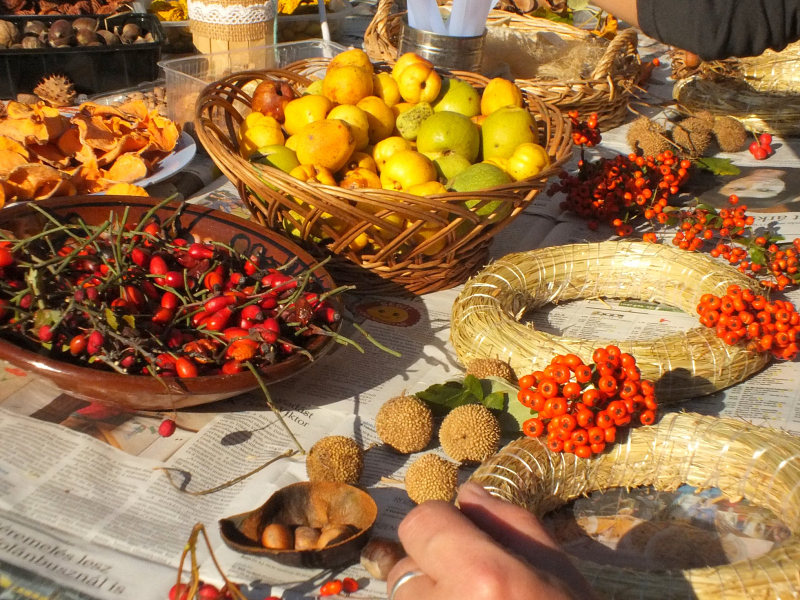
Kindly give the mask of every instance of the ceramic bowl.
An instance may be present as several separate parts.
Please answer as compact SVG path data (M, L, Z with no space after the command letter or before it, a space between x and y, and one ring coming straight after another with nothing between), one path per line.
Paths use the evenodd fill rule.
M250 371L232 375L204 376L191 379L164 378L160 381L148 375L128 375L80 366L51 358L0 339L0 358L14 365L49 381L66 393L78 398L128 410L166 410L199 405L231 397L258 388L258 382ZM278 266L297 256L296 270L306 269L318 262L296 245L279 235L254 223L207 207L187 204L180 218L182 228L200 238L221 241L247 255L262 245L266 258ZM101 224L113 214L121 217L127 207L129 211L129 222L135 222L160 201L154 198L119 196L85 196L38 201L38 206L61 218L79 217L89 225ZM10 206L0 211L0 229L8 230L18 237L30 235L43 228L44 217L25 203ZM262 377L267 384L292 377L311 365L312 361L304 355L297 354L262 370ZM319 337L312 340L307 349L316 362L335 342L332 337ZM315 274L319 284L325 290L333 289L335 285L327 272L320 268ZM163 219L172 214L180 203L174 202L159 210L155 215Z
M225 518L220 520L220 531L223 541L231 548L240 552L264 556L286 565L311 568L331 568L357 561L361 550L369 539L377 514L377 507L373 499L361 489L343 483L321 482L301 482L289 485L277 491L261 507L249 512ZM321 529L326 525L350 525L354 530L353 536L320 549L284 550L266 548L260 543L263 530L271 523L279 523L288 527L305 526Z

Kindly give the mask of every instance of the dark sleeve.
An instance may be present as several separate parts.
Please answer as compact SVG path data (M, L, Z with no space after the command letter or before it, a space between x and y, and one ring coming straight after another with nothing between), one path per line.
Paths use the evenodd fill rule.
M669 45L697 54L706 61L732 57L757 56L767 49L782 50L787 44L800 39L800 0L637 0L639 25L644 33Z

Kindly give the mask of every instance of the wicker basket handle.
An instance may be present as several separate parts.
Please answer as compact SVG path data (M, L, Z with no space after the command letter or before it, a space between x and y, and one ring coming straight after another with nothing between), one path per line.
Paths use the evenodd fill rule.
M637 51L638 37L636 29L630 28L620 32L612 39L594 71L591 76L592 79L605 79L610 76L614 76L614 69L616 61L622 51L626 50L625 54L633 54Z
M384 36L392 8L394 4L394 0L379 0L373 21L376 25L376 31L379 36Z

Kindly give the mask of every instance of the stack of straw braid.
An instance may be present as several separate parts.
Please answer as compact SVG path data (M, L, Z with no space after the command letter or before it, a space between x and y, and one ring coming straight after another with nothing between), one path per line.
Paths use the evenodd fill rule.
M573 353L588 361L595 348L612 343L634 356L644 378L655 381L659 403L670 402L715 392L740 382L766 365L770 355L748 351L742 343L730 347L717 337L714 330L700 325L688 331L640 341L616 341L569 339L537 331L532 324L521 322L526 312L547 304L579 299L620 298L662 303L694 314L702 294L724 295L730 284L757 290L757 283L734 269L703 255L655 244L627 241L559 246L508 255L490 265L467 282L454 304L451 321L451 341L461 362L466 365L476 358L500 358L509 362L516 373L522 374L545 368L555 355Z
M691 112L706 110L716 115L736 117L751 131L788 135L800 134L800 42L795 42L779 52L768 50L759 56L704 62L696 69L681 68L680 58L673 66L678 80L673 91L674 98Z
M549 452L543 438L522 438L511 443L483 464L470 478L492 493L541 516L580 496L594 491L622 487L653 486L656 490L672 491L685 484L703 488L718 487L729 500L744 499L779 516L792 533L792 537L760 558L721 566L678 571L637 571L576 560L578 567L603 598L625 599L764 600L799 597L800 593L800 542L797 537L800 526L800 438L787 433L731 420L686 413L665 415L657 425L631 430L627 439L592 459L581 459L572 454Z

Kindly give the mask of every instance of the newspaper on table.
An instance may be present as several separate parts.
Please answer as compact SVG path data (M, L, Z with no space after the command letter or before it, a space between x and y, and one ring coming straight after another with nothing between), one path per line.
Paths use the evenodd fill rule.
M217 520L258 507L282 486L307 478L302 456L281 459L241 482L209 495L192 495L247 473L292 448L292 443L258 392L176 414L179 428L171 438L161 438L156 429L165 415L121 412L78 400L9 365L0 362L0 592L4 581L29 573L32 587L47 588L36 577L49 578L74 591L74 598L161 600L176 579L179 558L194 524L204 522L222 568L232 580L243 583L253 599L271 594L295 599L314 594L322 582L335 576L354 576L364 587L353 598L385 598L385 584L369 580L359 565L338 573L284 567L267 559L230 551L219 538ZM338 347L298 378L274 386L271 391L292 430L306 450L318 439L333 434L352 436L366 447L378 441L373 424L381 403L405 391L412 393L463 375L449 341L450 313L458 288L413 299L360 296L352 306L353 317L376 339L403 354L398 359L363 341L363 355L352 348ZM529 315L536 327L552 333L592 339L647 339L697 326L697 317L663 306L621 298L566 303ZM794 432L800 431L800 363L772 363L763 372L730 389L680 405L681 409L738 418ZM559 198L542 195L494 241L492 257L554 245L607 239L604 234L590 231L582 221L561 212ZM397 526L413 505L403 490L381 482L386 476L400 480L416 455L402 457L378 445L368 451L362 483L380 507L374 534L395 537ZM790 238L800 236L800 212L758 214L755 227L770 227ZM228 184L198 200L205 205L249 217ZM755 184L738 192L744 202L775 192ZM222 583L201 547L202 576L207 582ZM608 136L608 148L624 139L624 128ZM178 489L169 481L162 468L169 468ZM800 292L792 292L788 298L800 303Z

